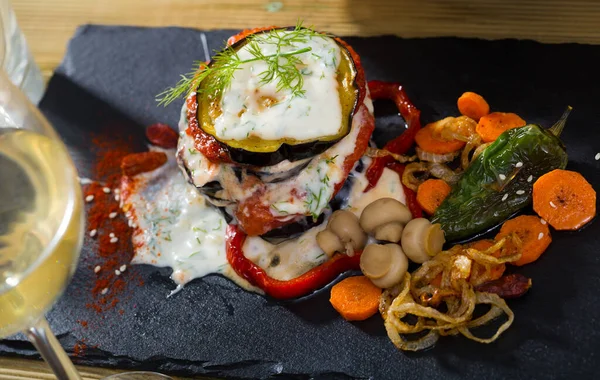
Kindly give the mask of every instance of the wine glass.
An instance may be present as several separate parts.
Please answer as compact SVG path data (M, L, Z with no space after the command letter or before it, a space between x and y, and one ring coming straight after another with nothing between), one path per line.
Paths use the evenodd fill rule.
M59 379L81 379L74 366L51 331L44 315L64 291L76 268L83 237L84 219L82 196L76 170L65 146L41 113L9 79L4 71L0 69L0 339L22 331L28 337ZM110 379L126 378L126 373ZM146 373L143 378L150 379L153 375ZM159 379L170 378L160 375Z

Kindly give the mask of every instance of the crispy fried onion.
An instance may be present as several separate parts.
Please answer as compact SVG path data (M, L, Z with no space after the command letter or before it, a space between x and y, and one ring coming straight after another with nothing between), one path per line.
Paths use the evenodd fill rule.
M475 291L470 278L474 262L486 267L486 273L492 266L518 260L520 255L520 242L516 235L510 235L500 240L487 250L482 251L458 245L426 262L411 275L407 273L402 283L393 288L384 291L380 299L379 310L385 322L385 327L391 341L401 350L414 351L425 349L436 343L440 336L461 334L470 339L482 343L492 343L513 323L514 314L502 298L495 294ZM489 338L476 337L470 330L486 324L505 314L508 319L499 326L493 336ZM490 309L481 316L474 318L473 313L478 304L490 304ZM512 243L514 248L506 251L507 255L496 258L490 254L504 248L508 243ZM438 286L434 280L441 274L441 280Z
M457 140L467 142L477 135L476 130L477 122L474 120L466 116L461 116L457 117L448 117L429 124L433 130L433 136L439 139L446 140Z
M400 163L414 162L418 157L414 155L412 156L402 155L396 154L384 149L380 149L368 147L365 153L366 156L374 158L381 157L390 156L396 161Z
M426 161L436 163L441 163L452 162L460 153L460 151L453 152L445 154L437 154L425 151L418 147L415 148L418 158L422 161Z
M407 187L414 191L417 191L418 186L430 177L442 179L451 185L459 181L462 175L462 171L458 170L454 171L446 165L441 163L425 162L414 162L407 165L402 176L402 183Z
M463 149L461 153L461 166L464 171L476 156L474 151L476 151L482 144L482 140L478 134L474 134ZM471 155L472 151L474 153Z

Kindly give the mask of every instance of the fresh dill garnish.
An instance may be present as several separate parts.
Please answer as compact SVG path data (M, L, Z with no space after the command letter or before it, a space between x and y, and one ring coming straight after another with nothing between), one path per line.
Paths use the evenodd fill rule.
M188 151L190 155L194 155L198 153L195 149L191 148L188 148Z
M209 65L201 61L196 61L189 74L183 75L175 86L165 90L156 96L158 103L165 106L181 97L186 97L195 91L202 93L215 94L221 92L229 87L236 71L240 69L242 64L258 61L264 61L267 65L267 69L258 74L261 86L275 81L277 91L289 90L293 97L304 96L303 83L303 70L305 65L298 55L312 51L312 47L297 48L289 51L298 44L306 43L309 39L317 37L324 38L329 35L317 32L310 28L303 27L300 21L292 30L276 29L263 33L252 34L246 38L247 49L252 57L247 59L241 59L236 51L230 45L216 54ZM261 44L275 46L276 52L272 54L264 55L260 47ZM198 87L202 84L202 88Z
M196 242L197 240L198 244L202 244L200 239L197 237L196 238Z
M278 212L278 213L283 214L288 214L290 213L284 210L282 210L275 205L277 204L271 204L271 208L272 208Z
M172 240L170 232L169 232L167 236L163 238L165 239L164 240L171 242Z
M191 229L195 232L199 232L198 231L200 232L207 233L206 229L203 229L198 227L194 227Z
M326 163L329 164L335 163L335 160L338 156L339 155L335 155L335 156L327 158L325 160Z
M313 221L317 221L319 216L320 207L322 199L323 193L323 187L319 187L319 193L315 194L312 190L308 189L308 194L307 198L308 198L305 202L309 213L312 217Z
M212 229L214 231L220 230L222 227L222 219L219 219L219 223L218 226Z

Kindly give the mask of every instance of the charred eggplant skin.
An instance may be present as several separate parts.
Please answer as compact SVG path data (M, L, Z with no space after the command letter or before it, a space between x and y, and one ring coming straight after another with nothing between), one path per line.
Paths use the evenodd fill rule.
M209 122L210 117L206 111L206 105L203 106L203 102L215 101L214 96L202 94L200 90L196 94L198 128L202 129L202 133L209 135L216 145L217 143L220 149L226 151L231 161L237 164L255 166L272 166L284 160L295 161L315 156L323 152L335 144L349 133L352 123L352 119L359 104L359 100L363 98L360 93L360 87L357 82L358 74L358 70L354 61L352 55L345 45L336 38L333 39L339 47L349 66L349 69L352 75L352 80L348 85L347 89L351 90L353 97L351 104L344 113L347 114L347 122L345 131L334 139L326 141L319 140L295 144L281 143L277 150L270 152L260 152L252 151L247 149L231 147L224 142L217 139L203 128L204 123ZM273 30L293 30L295 27L280 28L274 27L272 28L258 31L255 33L251 33L233 43L230 48L237 50L246 44L248 36L257 33L268 33ZM201 90L202 86L198 89Z

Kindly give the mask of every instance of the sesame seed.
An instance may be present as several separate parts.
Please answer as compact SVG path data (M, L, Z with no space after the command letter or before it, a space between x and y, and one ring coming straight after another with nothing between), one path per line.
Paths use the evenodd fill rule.
M110 188L106 187L103 187L103 192L107 194L111 192Z
M551 207L556 208L558 207L551 201L549 203Z
M116 188L112 191L116 194L120 194L120 189L118 188Z
M109 237L114 238L115 236L115 234L111 232L109 235Z
M129 227L133 227L133 223L131 219L128 220L128 225Z
M94 195L88 195L85 199L86 202L92 202L94 199Z
M101 292L102 295L106 295L108 292L108 288L104 288Z
M101 268L99 265L94 268L94 272L97 273L101 270Z
M118 202L120 199L119 193L118 195L117 193L114 197L114 200Z
M127 267L126 265L122 265L119 269L121 272L125 272Z
M115 275L118 276L122 273L118 270L115 270Z
M548 223L544 220L546 219L541 218L543 219L540 220L541 224L545 225Z
M94 183L94 181L88 178L78 177L78 179L81 185L85 185Z
M127 211L125 215L127 218L131 217L132 215L131 211Z
M499 174L499 178L500 180L504 180L506 179L506 175L502 174Z
M595 155L595 160L600 160L600 152Z
M116 217L117 216L117 212L113 212L109 214L109 218L112 219Z
M508 194L507 193L503 195L502 200L502 201L506 201L508 197Z
M515 166L518 168L522 167L523 165L523 163L521 162L517 162Z
M523 190L520 190L516 191L516 193L517 195L521 195L525 194L525 191Z
M541 240L543 238L544 234L545 233L541 232L538 234L538 240Z
M133 228L137 228L137 224L133 223L131 227Z
M114 237L110 239L110 243L116 243L118 240L118 238L116 237Z
M532 182L533 178L533 176L531 175L527 178L527 182L530 182L528 183Z

